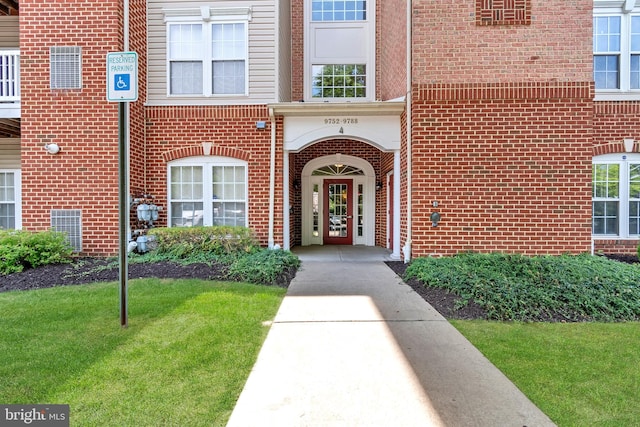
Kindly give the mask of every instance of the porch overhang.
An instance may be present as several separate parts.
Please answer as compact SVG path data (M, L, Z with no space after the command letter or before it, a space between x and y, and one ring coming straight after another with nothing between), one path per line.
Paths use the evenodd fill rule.
M359 140L370 144L383 151L391 151L400 149L401 137L401 123L400 116L405 112L406 102L389 101L391 102L359 103L286 103L272 104L268 106L274 116L284 116L283 134L285 151L297 152L316 142L335 138Z

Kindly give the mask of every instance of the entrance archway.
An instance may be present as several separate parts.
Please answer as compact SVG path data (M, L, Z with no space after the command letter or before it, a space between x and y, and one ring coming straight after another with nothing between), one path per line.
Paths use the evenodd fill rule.
M336 154L316 158L310 161L304 166L301 177L302 203L302 245L346 244L375 246L375 172L373 166L365 160L354 156ZM339 188L340 194L336 194Z

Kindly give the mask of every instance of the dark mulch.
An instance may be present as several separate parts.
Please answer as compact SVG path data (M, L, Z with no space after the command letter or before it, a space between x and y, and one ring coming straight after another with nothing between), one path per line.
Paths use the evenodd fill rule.
M444 317L448 319L460 319L469 320L486 318L486 311L480 306L472 301L465 305L459 308L460 297L442 288L432 287L427 287L421 282L416 279L409 279L404 281L417 293ZM402 277L408 265L400 261L390 261L385 263L399 276Z
M14 290L26 290L68 285L76 285L107 281L119 281L119 263L113 259L97 258L79 258L70 264L59 264L43 266L37 268L25 269L23 272L0 276L0 292ZM226 280L228 269L225 265L217 264L208 265L203 263L184 265L172 262L162 262L149 263L134 263L128 264L129 279L156 277L161 278L192 278L208 280Z
M27 290L68 285L76 285L106 281L116 281L120 278L117 260L100 258L79 258L70 264L61 264L44 266L7 275L0 275L0 292L15 290ZM193 278L207 280L229 280L227 266L220 264L196 264L184 265L167 261L141 264L134 263L128 265L129 278ZM466 305L460 306L460 297L442 288L426 287L416 279L404 281L410 286L426 301L447 319L486 319L486 311L473 301ZM274 285L287 287L296 273L295 269L283 273ZM611 259L628 263L639 263L637 255L605 255ZM408 265L402 262L387 262L387 264L398 276L402 277Z

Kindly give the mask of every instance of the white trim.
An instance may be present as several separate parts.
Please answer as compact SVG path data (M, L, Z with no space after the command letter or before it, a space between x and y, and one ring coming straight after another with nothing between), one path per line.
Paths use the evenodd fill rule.
M0 169L0 172L5 173L14 173L14 192L15 190L14 199L14 215L15 229L18 230L22 228L22 212L21 205L22 207L21 190L21 169Z
M164 22L185 21L202 21L207 22L212 19L217 20L242 19L251 21L252 17L252 7L229 7L225 8L215 7L203 6L199 8L163 8Z
M322 103L329 102L350 102L354 103L374 101L376 88L376 5L375 0L366 0L366 15L367 19L358 21L329 21L311 22L311 0L304 0L304 25L303 92L303 97L306 102ZM366 97L362 98L315 98L311 97L312 81L312 65L330 64L366 64ZM367 41L365 45L355 51L353 57L347 59L343 58L334 60L330 62L328 58L324 61L314 62L313 54L316 50L313 45L315 38L313 34L316 29L325 28L329 31L332 27L341 28L362 28Z
M202 16L195 19L169 19L165 18L166 26L165 48L166 48L165 68L166 72L166 94L167 98L194 98L198 99L207 98L232 98L245 97L249 95L249 29L250 15L246 16L239 14L236 16L214 16L213 19L202 19ZM243 24L244 28L244 37L245 41L244 50L244 88L244 92L240 93L214 93L212 80L214 59L211 54L212 30L213 25L223 25L226 24ZM171 94L171 64L170 29L171 25L191 25L199 24L202 26L202 37L203 51L201 57L186 59L185 60L202 61L202 89L203 93L199 94Z
M592 157L592 164L615 164L620 166L619 171L619 186L617 199L597 198L591 198L596 201L618 200L618 208L618 234L593 234L592 228L592 238L595 240L638 240L640 235L629 235L629 163L640 164L640 153L613 153L602 155Z
M312 159L304 166L301 179L302 203L301 212L302 218L302 245L323 244L323 237L321 232L318 236L312 236L313 228L312 193L314 184L319 185L319 218L318 229L323 230L324 223L322 186L325 179L333 179L340 178L340 176L313 176L312 172L321 167L334 164L336 160L335 154ZM353 185L352 190L355 196L358 184L363 184L363 211L364 223L363 236L359 238L355 232L353 238L353 245L375 246L375 171L372 165L364 159L343 154L340 158L341 164L351 166L361 169L365 175L352 175L344 176L345 179L353 179ZM352 197L353 212L357 212L357 197Z
M243 166L245 169L245 190L244 199L246 212L244 226L249 227L250 208L248 194L249 183L248 178L249 174L248 167L248 162L230 157L214 156L195 156L174 160L167 163L167 187L166 191L167 205L167 226L172 227L171 196L171 168L177 166L197 166L203 168L203 195L202 199L203 205L203 226L212 225L213 214L212 202L213 198L211 185L212 181L212 167L219 166Z

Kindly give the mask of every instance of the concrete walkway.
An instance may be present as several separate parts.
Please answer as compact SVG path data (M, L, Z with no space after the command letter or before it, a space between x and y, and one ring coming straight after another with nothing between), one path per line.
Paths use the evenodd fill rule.
M454 328L383 263L390 253L380 248L344 247L305 247L294 250L302 260L302 264L285 297L230 419L227 427L364 426L441 426L534 427L555 425L534 405L498 370Z

